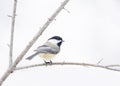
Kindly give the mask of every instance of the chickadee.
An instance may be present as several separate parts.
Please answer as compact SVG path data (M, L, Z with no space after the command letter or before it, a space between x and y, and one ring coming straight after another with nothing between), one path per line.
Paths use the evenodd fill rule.
M52 64L52 63L51 59L57 54L59 53L61 44L63 43L61 42L64 42L62 38L58 36L54 36L50 38L49 38L46 43L45 43L41 46L40 46L36 49L34 54L26 58L27 60L31 60L34 56L39 55L42 59L43 57L44 62L47 64L48 63Z

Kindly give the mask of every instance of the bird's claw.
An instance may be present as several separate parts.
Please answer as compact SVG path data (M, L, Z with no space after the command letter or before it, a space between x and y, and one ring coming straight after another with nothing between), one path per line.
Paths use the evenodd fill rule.
M52 61L50 59L50 62L44 61L47 67L47 65L52 65Z

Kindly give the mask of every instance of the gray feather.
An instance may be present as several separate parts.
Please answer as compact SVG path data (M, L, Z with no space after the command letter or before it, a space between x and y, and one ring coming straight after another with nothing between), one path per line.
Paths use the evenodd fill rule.
M30 60L35 56L41 53L47 53L56 54L61 50L58 48L53 48L49 46L45 45L41 45L43 46L40 46L34 51L37 52L32 55L26 58L28 60Z
M38 55L38 52L35 53L25 59L30 60L35 56Z
M57 54L58 53L60 49L58 48L53 48L49 46L45 45L41 46L40 46L34 51L41 53L46 53Z

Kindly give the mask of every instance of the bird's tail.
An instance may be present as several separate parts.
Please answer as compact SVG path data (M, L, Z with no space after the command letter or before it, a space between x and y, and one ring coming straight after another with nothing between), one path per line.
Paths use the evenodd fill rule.
M32 58L38 54L39 53L35 53L33 54L25 59L30 60L32 59Z

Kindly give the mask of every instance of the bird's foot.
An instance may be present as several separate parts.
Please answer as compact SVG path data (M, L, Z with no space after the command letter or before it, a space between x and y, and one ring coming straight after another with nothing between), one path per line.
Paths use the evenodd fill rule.
M47 67L47 65L52 65L52 61L50 59L50 62L44 61Z

